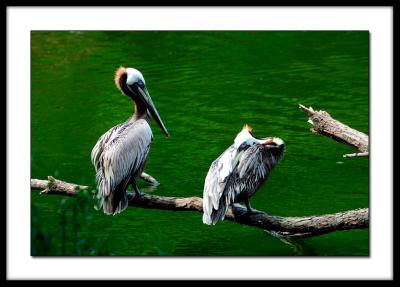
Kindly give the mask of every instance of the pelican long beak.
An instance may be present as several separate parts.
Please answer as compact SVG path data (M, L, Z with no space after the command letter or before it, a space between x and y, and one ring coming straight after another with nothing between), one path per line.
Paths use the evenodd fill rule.
M159 115L155 106L146 88L143 89L139 87L137 87L141 98L146 105L148 110L159 126L168 138L169 134Z
M282 139L278 138L274 138L276 137L272 138L268 138L264 139L265 140L261 143L264 145L267 145L273 147L279 147L283 145L284 145L284 143Z

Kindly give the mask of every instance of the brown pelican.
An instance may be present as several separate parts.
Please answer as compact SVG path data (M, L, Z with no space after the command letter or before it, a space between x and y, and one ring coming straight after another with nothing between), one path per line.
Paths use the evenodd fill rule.
M153 138L152 131L150 127L150 114L168 137L168 132L161 119L151 99L146 87L144 78L140 72L133 68L127 68L121 67L116 71L115 78L115 83L118 89L133 100L135 105L135 112L128 120L110 129L99 138L91 153L91 160L95 168L98 188L98 195L100 207L107 214L115 214L124 210L128 205L128 197L126 191L130 184L135 192L135 196L139 195L139 191L136 184L136 179L143 171L149 151L151 142Z
M211 165L205 180L203 195L203 223L211 225L216 224L219 220L223 220L229 206L236 202L245 202L248 214L252 212L249 200L266 180L271 170L283 157L285 145L282 139L273 137L259 139L253 138L251 126L245 125L242 130L236 137L233 144L220 155Z

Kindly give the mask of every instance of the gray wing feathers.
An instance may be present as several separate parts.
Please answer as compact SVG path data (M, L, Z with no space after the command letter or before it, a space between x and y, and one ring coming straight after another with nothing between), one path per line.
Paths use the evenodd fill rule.
M152 138L152 132L146 120L139 120L132 123L128 122L117 126L111 129L100 138L91 153L92 162L96 169L96 174L98 185L98 196L105 211L107 201L118 211L122 211L127 205L126 193L121 198L121 202L114 202L112 193L116 190L124 193L132 176L136 176L142 171L149 151ZM118 203L118 207L114 206Z
M118 137L119 131L120 131L123 124L120 124L112 128L101 136L92 150L91 155L91 161L97 171L100 167L99 165L100 163L100 156L101 156L106 145L114 139Z
M232 175L237 163L235 156L237 155L236 149L232 145L218 158L212 163L205 180L203 195L203 222L207 224L214 224L218 221L224 219L227 210L233 199L231 192L226 193L227 190L231 190Z
M214 161L210 168L205 181L205 185L203 193L203 222L207 224L216 224L219 220L223 220L229 206L234 203L241 193L246 190L249 194L253 194L264 180L268 174L271 167L265 163L265 157L260 149L257 145L253 145L239 152L232 146L225 151L218 159Z
M254 182L258 182L263 180L269 171L268 167L266 168L262 152L257 145L253 145L245 151L238 166L237 173L238 171L238 178L243 179L247 178Z
M211 216L214 210L218 209L219 201L218 191L217 184L218 186L217 167L217 161L214 161L211 166L208 172L205 180L205 184L203 194L203 222L207 224L213 224Z

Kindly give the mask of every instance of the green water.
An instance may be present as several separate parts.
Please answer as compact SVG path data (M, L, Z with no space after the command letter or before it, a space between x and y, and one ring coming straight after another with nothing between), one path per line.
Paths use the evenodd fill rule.
M126 120L133 111L133 104L115 88L113 76L119 65L138 68L144 75L149 92L171 136L166 138L156 124L152 123L154 137L146 170L161 183L151 194L170 196L202 196L204 180L211 162L227 148L245 123L251 124L257 137L278 136L286 142L286 156L272 172L267 182L252 199L252 207L274 215L297 216L331 213L369 206L368 158L343 159L342 154L356 152L351 148L326 137L310 133L307 118L298 108L299 103L330 112L332 116L360 131L368 133L369 32L31 32L32 59L31 136L31 177L43 179L50 175L66 181L95 186L95 173L90 161L90 152L99 137L111 127ZM131 207L117 216L108 216L75 199L58 196L41 196L35 190L32 194L32 225L42 233L34 244L44 242L47 249L34 252L40 255L119 255L228 256L369 255L368 229L336 232L304 240L299 249L285 243L259 229L224 221L214 226L203 225L201 212L175 212ZM139 181L139 188L147 188L146 183Z

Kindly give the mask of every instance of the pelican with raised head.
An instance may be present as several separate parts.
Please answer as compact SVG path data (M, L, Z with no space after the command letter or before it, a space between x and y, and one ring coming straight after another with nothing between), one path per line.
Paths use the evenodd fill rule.
M124 122L111 128L99 138L91 153L91 160L95 168L98 191L99 204L103 209L104 213L109 214L115 214L124 210L128 205L128 197L126 191L130 184L135 192L135 196L139 195L139 191L136 183L136 178L141 174L144 169L153 136L150 126L150 114L168 137L169 133L163 123L147 90L143 75L137 69L121 67L117 69L115 76L115 83L118 89L124 94L133 100L135 108L134 114Z
M273 137L258 139L253 136L251 127L245 125L242 130L236 137L233 144L220 155L211 165L205 180L203 195L203 223L210 225L215 225L219 220L223 220L228 209L228 207L237 202L245 202L248 214L252 212L249 199L255 194L266 180L272 168L283 158L285 146L283 140L279 138Z

